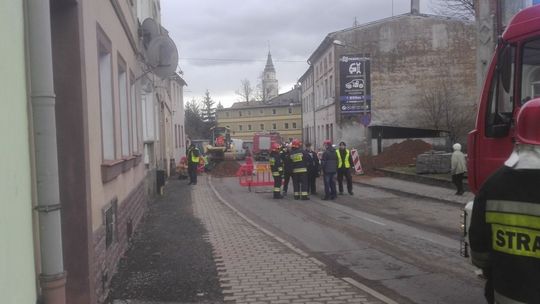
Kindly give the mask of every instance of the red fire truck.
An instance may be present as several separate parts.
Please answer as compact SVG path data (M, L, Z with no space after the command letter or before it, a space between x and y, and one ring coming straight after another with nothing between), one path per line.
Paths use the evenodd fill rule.
M281 135L277 132L259 132L254 134L253 141L253 156L255 160L267 160L269 159L271 144L275 142L276 143L281 144Z
M511 153L513 148L514 129L513 125L517 114L524 103L531 99L540 97L540 4L522 10L513 17L499 41L487 73L480 99L475 129L469 133L467 150L468 154L468 179L471 190L476 193L490 174L502 166ZM463 216L463 230L462 255L468 256L468 245L467 230L469 226L473 203L471 201L465 208Z

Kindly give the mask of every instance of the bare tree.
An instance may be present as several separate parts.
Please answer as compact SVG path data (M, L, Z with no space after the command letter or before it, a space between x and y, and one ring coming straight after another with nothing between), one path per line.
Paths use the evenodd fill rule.
M242 101L249 102L253 100L254 94L254 90L251 86L250 82L248 79L244 79L242 80L241 81L241 85L240 89L235 92L236 94L240 96Z
M262 87L262 83L258 83L255 88L254 93L254 99L257 101L264 101L264 95Z
M419 122L425 127L449 132L449 137L452 142L464 142L467 134L474 126L476 107L474 103L469 105L459 101L453 94L454 90L445 83L441 81L428 90L425 91L415 106L419 118Z
M476 0L440 0L436 3L432 9L436 14L470 20L474 20L475 16L475 4Z

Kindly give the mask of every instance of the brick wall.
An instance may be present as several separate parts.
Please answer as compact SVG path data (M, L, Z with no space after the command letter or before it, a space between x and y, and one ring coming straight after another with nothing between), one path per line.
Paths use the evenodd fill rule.
M114 239L108 248L106 248L106 233L105 220L100 228L94 232L94 252L95 256L94 271L95 276L96 296L98 303L103 303L107 296L109 291L109 285L113 275L116 271L117 265L120 259L128 248L128 234L133 232L139 223L147 208L147 204L148 198L145 185L143 181L134 189L126 199L118 204L116 214L116 220Z

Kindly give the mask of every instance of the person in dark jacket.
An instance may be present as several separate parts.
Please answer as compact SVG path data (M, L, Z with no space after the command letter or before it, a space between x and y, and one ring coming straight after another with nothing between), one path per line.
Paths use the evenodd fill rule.
M284 169L283 170L283 196L286 196L287 194L289 184L292 174L292 163L289 156L290 156L290 144L288 143L283 146L282 148L281 155Z
M190 180L188 184L189 185L196 185L197 183L197 170L200 160L200 152L198 148L193 144L191 144L188 150L187 156L188 162L188 172Z
M300 199L305 200L309 200L308 191L308 178L306 157L305 153L301 148L301 143L299 139L294 139L291 143L291 150L289 158L290 158L292 167L292 173L294 193L294 199L296 200Z
M336 150L334 149L330 140L325 140L324 145L326 149L321 158L321 168L323 173L325 192L324 200L335 199L337 194L336 191L336 186L334 177L337 171L337 157Z
M522 106L515 124L515 144L514 151L502 167L487 179L479 191L474 201L469 235L472 263L482 269L486 279L485 296L488 303L540 303L540 233L540 148L540 99L533 99Z
M319 159L316 152L313 151L311 147L312 146L309 142L305 144L306 149L305 150L307 164L308 174L308 193L312 194L316 194L316 178L319 177L320 167Z
M339 149L337 152L338 163L337 172L337 178L339 189L339 194L343 195L344 190L343 187L343 177L346 178L348 194L353 195L352 186L352 180L351 169L353 162L351 154L349 149L346 149L346 144L342 141L339 145Z
M281 193L281 189L283 170L283 162L281 158L280 152L279 150L280 148L278 143L272 143L271 148L271 152L269 157L269 161L270 167L274 181L273 196L274 199L281 199L282 197Z

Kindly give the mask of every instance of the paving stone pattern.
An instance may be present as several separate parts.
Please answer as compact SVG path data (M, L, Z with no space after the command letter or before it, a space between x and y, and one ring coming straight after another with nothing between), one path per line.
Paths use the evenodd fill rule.
M218 273L225 298L225 303L337 303L383 303L378 300L343 281L326 273L317 262L312 260L304 253L298 253L256 228L219 201L212 192L207 181L201 178L201 182L193 188L194 196L194 210L196 217L200 218L209 233L208 237L213 247L214 258L218 266Z

